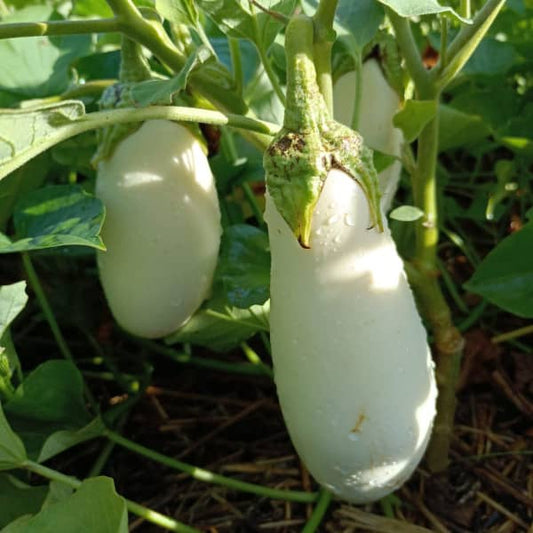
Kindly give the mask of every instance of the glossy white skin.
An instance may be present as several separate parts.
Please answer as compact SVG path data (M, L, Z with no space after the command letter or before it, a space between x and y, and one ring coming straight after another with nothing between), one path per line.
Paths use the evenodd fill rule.
M314 478L341 498L356 503L372 502L395 490L408 479L423 455L430 433L435 412L436 388L430 351L423 326L393 241L387 228L382 233L370 228L368 205L362 189L341 171L333 170L329 175L314 213L310 250L302 249L277 211L271 198L267 195L266 213L272 258L270 328L276 387L283 415L295 448Z
M369 59L362 66L362 77L363 81L360 108L359 124L358 128L367 145L371 148L390 155L400 157L403 138L401 130L393 126L393 118L400 108L400 99L397 93L391 88L386 80L377 60ZM342 75L335 84L333 92L334 100L334 119L350 127L354 108L354 101L356 81L356 73L352 71ZM378 175L382 194L382 205L385 212L389 210L398 186L402 165L398 159Z
M147 122L119 144L110 158L99 165L95 192L107 208L102 237L108 250L97 255L100 277L108 303L116 320L125 330L140 337L157 338L171 333L188 320L209 293L218 254L221 232L219 205L213 177L206 157L197 139L184 127L169 121L156 120Z

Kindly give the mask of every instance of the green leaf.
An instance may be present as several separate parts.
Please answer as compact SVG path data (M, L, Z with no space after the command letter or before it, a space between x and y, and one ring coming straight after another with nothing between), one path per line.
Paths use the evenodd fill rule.
M25 449L21 440L11 428L5 416L1 402L0 405L0 470L9 470L17 467L23 463L27 458Z
M0 339L1 339L9 326L22 310L25 306L28 300L28 297L25 290L26 288L26 281L21 281L8 285L0 286Z
M128 533L127 509L125 500L116 493L112 479L105 477L98 477L85 480L76 492L67 498L57 503L48 506L32 517L24 517L12 523L5 528L1 533L72 533L79 532L116 533Z
M463 112L446 105L442 104L439 107L439 150L444 151L477 143L486 138L491 134L491 129L483 120L480 116Z
M464 23L471 23L471 21L459 15L452 7L442 6L435 0L377 0L382 4L389 7L400 16L405 17L416 17L424 15L429 15L444 14L453 16L458 20Z
M0 379L9 379L14 370L19 364L18 358L11 339L10 333L8 329L10 325L19 314L25 306L28 300L26 292L26 282L22 281L10 285L0 286L0 360L7 357L7 362L9 366L9 374L2 376L0 372Z
M15 229L18 240L11 242L7 237L0 234L0 253L6 253L28 251L63 246L87 246L102 250L106 249L99 235L104 217L104 206L100 200L84 192L79 185L55 185L33 191L24 196L15 208L14 221Z
M486 257L478 267L473 276L465 285L468 290L481 295L494 304L507 311L522 317L533 318L533 222L528 222L522 229L512 234L499 243Z
M74 446L86 441L102 436L106 428L101 418L97 417L87 425L78 430L61 430L51 434L44 443L37 459L38 462L44 462L58 454Z
M493 38L485 38L481 42L472 56L463 68L462 75L491 75L500 77L506 74L513 66L517 57L514 47L509 43L500 41Z
M408 100L405 105L404 108L395 115L393 121L394 125L402 130L406 141L411 142L417 138L425 125L435 117L437 113L437 102L432 100Z
M49 486L31 486L8 474L0 474L0 528L2 528L21 516L28 514L34 514L38 512L43 504L49 491Z
M284 24L271 15L253 7L249 0L197 0L197 4L208 14L228 37L241 38L249 40L262 47L266 50L272 43ZM296 0L262 0L261 7L288 16L293 12L296 5Z
M197 27L199 23L199 13L195 4L192 0L155 0L156 10L166 19L174 24L178 24L182 23L189 26Z
M85 406L83 395L83 384L81 375L75 366L70 362L61 360L49 360L39 366L29 374L17 389L13 398L5 404L5 412L13 428L23 440L31 458L37 458L50 436L59 431L69 430L74 432L86 426L91 420ZM48 444L48 449L58 450L57 440Z
M67 126L85 115L85 111L82 101L66 101L56 104L47 105L36 109L18 109L14 110L0 109L0 179L19 167L34 157L57 143L85 130L72 129Z
M218 352L225 352L237 346L243 341L260 331L268 331L269 300L262 305L254 305L247 309L240 309L236 307L231 307L224 296L224 291L220 284L215 284L213 297L178 331L164 340L169 344L186 342L203 346Z
M176 76L168 80L149 80L136 84L132 90L132 96L139 106L144 107L155 104L160 104L167 105L172 103L174 95L185 89L187 82L192 71L209 60L214 60L213 55L211 51L204 46L199 46L195 50L188 58L184 66Z
M373 38L384 18L384 11L382 6L374 0L339 0L335 14L334 28L338 36L350 36L352 44L360 50ZM318 0L303 0L303 6L305 11L310 17L314 14L318 5Z
M415 221L419 219L424 215L423 211L419 208L415 206L407 205L403 205L394 209L389 215L391 219L397 220L403 222L410 222Z
M227 227L223 235L219 263L217 269L216 278L222 282L228 302L238 308L245 309L255 304L263 305L269 297L270 269L270 258L268 238L266 233L250 225L240 224Z
M70 66L74 59L90 52L91 48L91 37L87 35L69 35L71 36L41 37L27 37L23 39L14 39L0 40L0 65L2 65L2 75L0 79L0 89L9 93L17 100L49 96L62 93L67 89L71 78ZM62 17L49 6L29 6L2 19L2 23L31 22L46 20L61 20ZM7 104L0 101L0 106Z
M0 231L5 231L6 225L13 212L14 206L21 195L37 188L42 185L51 167L51 158L49 153L44 153L29 162L5 178L0 181Z

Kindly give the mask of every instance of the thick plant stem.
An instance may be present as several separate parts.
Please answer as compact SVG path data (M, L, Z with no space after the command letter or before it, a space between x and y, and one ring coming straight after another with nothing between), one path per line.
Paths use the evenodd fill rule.
M449 307L444 297L438 280L437 247L439 238L437 202L436 170L438 150L438 117L434 117L422 131L418 141L417 165L413 180L413 188L415 204L424 211L424 217L417 223L416 234L416 253L413 262L414 272L411 272L410 279L422 314L429 324L434 336L434 358L436 365L436 375L439 392L437 403L437 413L431 439L426 456L430 470L436 472L445 470L448 465L448 460L456 403L455 391L463 346L462 336L453 323ZM438 93L433 95L433 99L438 99Z
M409 271L409 280L415 293L420 310L422 314L429 324L434 336L434 358L436 365L436 376L439 393L437 401L437 413L434 424L432 436L426 454L426 459L429 469L433 472L441 472L447 468L449 461L448 457L453 429L456 401L456 387L464 344L463 337L453 323L449 307L444 297L439 283L434 271L425 271L413 264L414 269Z
M425 270L430 271L437 268L437 247L439 236L437 224L437 205L436 170L438 150L438 117L434 117L424 128L418 140L417 166L413 180L413 189L415 205L421 208L424 212L424 216L418 222L416 228L417 235L416 244L416 262Z

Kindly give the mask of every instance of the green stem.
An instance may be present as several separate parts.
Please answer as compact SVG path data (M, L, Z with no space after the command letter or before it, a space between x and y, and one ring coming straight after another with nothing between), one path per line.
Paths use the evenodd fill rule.
M358 131L362 93L363 60L361 52L359 50L354 56L355 75L356 81L354 91L355 91L354 98L354 105L353 112L351 120L351 128L356 131Z
M49 36L115 32L119 31L119 21L117 17L104 19L67 20L36 22L28 22L0 24L0 39L39 36Z
M332 499L332 495L329 491L324 488L320 488L319 497L316 505L310 518L303 529L302 528L302 533L313 533L317 530L325 515L329 507L330 503Z
M255 218L259 227L266 230L266 224L264 220L262 211L258 204L258 203L252 189L247 181L243 181L241 184L242 189Z
M104 433L107 437L118 445L135 453L141 455L166 466L186 473L197 480L224 486L228 488L265 497L303 503L310 503L316 501L317 497L316 493L303 492L275 489L241 481L223 476L209 471L177 460L159 453L127 439L112 431L108 430Z
M518 338L522 336L533 334L533 325L529 325L509 332L503 333L495 336L490 340L494 343L500 343L509 341Z
M200 533L198 529L192 528L158 512L143 506L130 500L124 499L128 510L132 513L158 526L170 531L174 531L180 533ZM60 472L37 463L30 460L27 460L19 466L23 468L47 479L62 483L76 490L82 485L82 481L74 477L65 475Z
M217 111L185 107L161 106L153 106L144 108L129 108L101 111L87 114L72 122L58 127L54 132L40 138L38 143L18 154L13 158L0 163L0 179L15 170L27 161L58 143L87 131L117 124L144 121L152 119L163 119L177 121L202 123L218 125L226 125L237 128L258 133L257 139L261 139L263 144L270 141L272 137L280 128L276 125L240 115L226 114ZM1 111L0 115L18 114L27 112L18 110L14 111Z
M471 17L471 0L460 0L460 11L459 11L461 16L468 19Z
M14 398L15 390L13 386L7 378L0 375L0 402L7 402Z
M267 54L262 37L262 33L260 30L258 20L254 13L252 20L254 31L255 39L254 43L258 52L262 64L266 74L273 88L281 103L284 105L286 104L286 98L280 84L277 76L273 69ZM250 2L250 9L255 6L254 2Z
M242 342L241 347L247 358L250 363L254 366L258 368L262 369L263 373L267 375L271 378L274 376L273 371L268 365L263 362L257 352L250 347L246 342Z
M331 64L331 51L336 35L333 29L333 25L335 14L337 8L338 0L321 0L313 17L314 29L314 60L316 71L317 82L331 117L333 114L333 94Z
M119 30L132 39L152 51L159 60L175 72L180 72L186 63L187 58L185 54L181 53L167 34L159 21L145 19L132 0L106 0L119 21ZM191 73L188 83L193 90L207 99L219 109L226 111L230 110L237 113L244 113L248 110L243 100L235 94L234 90L224 89L218 80L214 80L203 68ZM249 136L255 142L266 147L261 140L257 140L253 134Z
M286 98L284 93L279 82L279 80L271 65L270 61L262 44L263 43L258 43L256 46L260 59L266 74L277 96L282 104L285 105L286 103Z
M405 61L406 67L415 85L419 99L429 99L427 94L433 92L430 76L423 63L410 26L409 19L401 17L389 8L386 8L387 15L394 30L399 48Z
M244 81L244 75L243 71L242 58L238 39L229 37L228 40L230 56L233 70L233 75L235 83L235 90L238 94L242 94L242 92Z
M415 293L422 316L426 319L434 336L434 358L436 365L436 376L439 393L437 400L437 413L434 423L431 440L426 453L426 460L431 471L438 472L445 470L449 462L448 458L453 429L456 404L456 387L464 344L464 340L458 329L454 326L449 307L444 297L434 270L429 272L419 265L414 265L415 269L409 270L409 280Z
M64 358L74 364L74 359L64 337L43 289L38 276L34 268L28 253L22 252L22 260L28 279L50 328L60 351ZM94 412L98 412L98 405L92 394L84 382L84 392L86 398L93 408Z
M156 342L143 339L135 339L150 350L166 357L180 364L188 364L202 368L244 375L265 375L265 370L257 365L246 363L232 363L204 357L194 357L187 353L177 351L172 348L164 346Z
M417 239L416 262L429 272L436 270L437 254L437 247L439 236L437 206L437 186L436 173L438 149L438 115L424 127L419 137L418 142L417 164L413 179L413 186L414 204L424 212L424 216L417 222L416 229Z
M505 0L488 0L475 16L472 25L464 25L449 46L446 55L446 65L440 61L434 69L431 74L437 83L440 90L444 89L462 68L472 55L492 24L505 3Z

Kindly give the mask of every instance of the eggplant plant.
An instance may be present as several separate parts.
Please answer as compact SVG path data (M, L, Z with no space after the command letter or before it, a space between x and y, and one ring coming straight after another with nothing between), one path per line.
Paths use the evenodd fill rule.
M318 502L306 532L315 531L332 496L355 503L375 502L401 487L423 459L432 473L447 469L455 412L456 388L464 342L439 276L440 210L438 154L444 144L442 122L447 117L442 94L461 85L460 73L489 33L505 1L487 0L474 13L467 1L457 11L433 1L252 0L158 0L153 7L133 0L110 0L98 8L81 3L55 11L53 6L15 11L15 3L0 1L0 57L25 57L24 43L60 46L57 54L41 46L43 69L17 79L0 68L0 192L0 253L21 253L25 274L68 368L54 362L77 401L57 401L58 409L75 409L37 439L19 431L20 418L40 409L17 407L18 397L50 368L25 375L7 328L26 304L23 285L15 283L0 293L0 470L23 469L75 489L61 512L87 505L94 495L116 495L107 480L78 480L44 465L45 461L80 442L98 437L159 462L200 480L259 495L307 503ZM100 280L110 316L125 345L171 356L180 363L272 376L272 371L247 341L254 338L272 360L274 382L289 435L302 462L321 487L318 493L275 489L233 479L183 463L139 445L120 434L122 410L129 412L149 384L151 363L145 365L141 379L127 379L114 360L107 367L130 402L105 412L84 380L32 260L63 251L90 263L91 280ZM118 496L112 504L117 531L125 531L128 511L171 531L198 530ZM503 298L490 283L499 276L500 261L491 259L471 280L471 288L500 305ZM193 355L196 346L216 351L242 350L249 360L239 366ZM58 516L34 506L14 518L42 527ZM410 227L409 242L396 244L388 226ZM394 48L380 52L374 40L383 32ZM501 142L518 150L516 136L501 134ZM92 347L100 346L88 327L83 327ZM518 315L533 316L532 306L520 306ZM491 206L506 195L504 186ZM507 298L506 309L519 308Z

